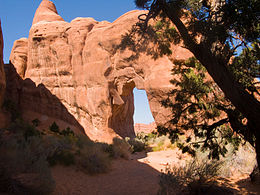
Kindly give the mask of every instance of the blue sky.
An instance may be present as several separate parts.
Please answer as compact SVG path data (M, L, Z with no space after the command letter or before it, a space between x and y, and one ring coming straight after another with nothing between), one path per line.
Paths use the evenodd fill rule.
M6 64L9 60L9 57L14 41L22 37L28 37L29 30L31 26L33 20L34 14L41 1L42 0L0 0L0 16L1 20L4 39L4 60ZM57 8L58 12L64 19L64 20L69 22L77 17L92 17L98 21L106 20L112 22L120 16L127 12L136 8L134 4L134 0L100 0L96 1L92 0L53 0ZM154 120L151 114L145 91L134 89L135 101L135 112L134 117L135 123L149 123Z

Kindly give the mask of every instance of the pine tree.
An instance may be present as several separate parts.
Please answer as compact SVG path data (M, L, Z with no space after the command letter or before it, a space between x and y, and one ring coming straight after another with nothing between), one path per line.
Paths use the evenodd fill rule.
M176 44L182 42L187 49L193 53L194 57L191 61L175 63L181 67L179 70L182 77L181 81L172 81L173 84L179 86L178 90L172 91L172 96L174 99L169 98L163 102L164 105L172 108L173 114L172 125L181 124L181 127L168 129L163 127L158 127L161 133L169 132L174 141L183 129L193 129L195 135L201 138L205 138L203 147L211 151L211 157L216 158L220 154L225 155L225 148L219 144L219 139L215 138L217 131L220 139L225 138L236 145L239 141L238 135L252 144L255 148L257 155L257 161L260 165L260 111L259 92L256 86L256 79L260 74L259 58L260 54L260 25L259 21L260 17L260 4L259 0L135 0L137 7L148 10L148 13L139 16L140 22L135 25L130 32L123 37L121 49L127 47L133 50L137 54L132 57L139 57L139 53L144 50L154 58L157 58L163 55L170 55L172 51L170 47L172 43ZM191 141L189 137L185 144L179 146L185 151L193 153L192 147L199 147L195 144L186 145ZM205 77L205 73L202 71L203 67L213 79L215 83L210 83ZM156 47L149 48L149 42L153 42ZM220 118L220 112L226 113L226 117ZM151 18L156 22L150 23ZM219 88L213 87L216 84ZM192 93L192 97L188 96Z

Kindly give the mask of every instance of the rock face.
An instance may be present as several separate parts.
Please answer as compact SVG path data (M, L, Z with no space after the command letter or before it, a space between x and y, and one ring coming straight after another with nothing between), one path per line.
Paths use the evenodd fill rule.
M0 128L4 127L6 122L4 114L2 112L2 106L4 99L6 84L4 68L3 57L3 38L1 26L1 20L0 22Z
M153 133L151 132L156 131L156 123L154 122L147 124L139 123L137 123L134 125L134 129L136 134L143 133L147 134L149 133Z
M0 109L1 111L1 107L4 99L5 85L6 85L5 82L4 64L3 61L3 38L1 26L1 20L0 23Z
M35 113L54 118L70 123L62 110L58 104L52 105L50 95L54 96L58 98L64 107L79 123L89 137L103 141L111 140L111 138L118 135L123 137L128 136L132 137L136 134L134 132L133 115L134 111L133 90L135 88L146 90L151 110L154 118L157 124L162 123L166 120L170 113L161 106L160 101L164 98L164 94L172 87L169 81L171 78L171 70L173 65L167 57L161 58L155 61L148 56L142 56L134 61L129 62L126 58L133 54L129 51L115 51L114 47L120 43L122 35L128 31L137 21L138 16L143 11L132 11L125 14L112 23L106 22L98 22L91 18L77 18L69 23L64 21L57 13L54 4L47 0L43 0L35 15L34 21L29 33L28 44L26 39L18 40L14 45L11 57L11 62L15 66L18 73L24 80L29 79L35 84L34 88L44 87L43 91L33 92L25 85L20 89L27 99L22 101L23 112L33 111L35 117ZM173 46L174 51L173 58L182 59L192 56L188 51L179 46ZM47 97L44 92L47 90L51 93ZM38 106L33 105L34 100L38 101Z
M58 15L58 13L56 7L53 2L52 2L48 0L43 0L40 5L38 9L36 11L35 16L33 20L33 24L35 24L41 21L47 21L51 22L52 21L64 21L62 17Z
M10 57L10 61L13 65L14 64L18 74L22 77L20 78L24 78L25 74L25 71L27 67L27 63L28 45L28 39L26 38L22 38L20 39L15 41L13 47Z

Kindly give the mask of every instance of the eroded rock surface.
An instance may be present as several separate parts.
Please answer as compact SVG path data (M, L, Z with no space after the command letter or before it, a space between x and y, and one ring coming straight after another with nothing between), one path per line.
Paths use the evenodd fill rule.
M151 133L155 131L156 131L156 124L157 123L153 122L148 124L139 123L135 123L134 127L136 135L137 134L143 133L147 134Z
M1 20L0 23L0 110L4 99L5 83L5 75L4 70L3 55L3 38L1 26Z
M4 43L3 42L3 38L1 26L1 20L0 23L0 128L4 127L6 122L6 118L2 111L2 107L4 99L6 84L4 68L3 55L3 47Z
M18 74L22 77L20 78L24 78L26 69L27 69L27 64L28 46L28 39L26 38L22 38L20 39L15 41L13 47L10 57L10 61L13 65L14 64Z
M49 21L47 22L56 21L64 21L62 17L58 15L58 13L56 7L53 2L52 2L48 0L42 0L41 4L40 5L36 11L33 21L33 24L35 24L41 21Z
M47 0L43 0L36 13L33 24L30 30L28 41L28 48L25 48L25 39L21 47L16 41L12 52L17 57L11 57L11 60L20 75L24 75L24 79L30 79L38 88L41 84L53 95L57 97L67 110L79 123L84 129L86 134L91 138L106 141L117 135L124 137L126 136L133 137L134 133L133 115L134 111L133 89L136 88L146 90L151 110L154 118L157 124L162 123L169 117L169 112L162 107L160 102L172 86L169 82L171 78L171 71L173 64L167 57L161 58L155 61L148 56L142 56L134 61L129 62L126 58L133 54L129 51L115 51L115 46L119 44L121 40L121 36L126 33L137 20L142 11L132 11L125 14L112 23L106 22L98 22L91 18L77 18L69 23L64 21L57 13L55 6ZM32 106L27 105L35 99L40 99L41 109L34 109L34 112L39 113L66 121L62 116L59 109L59 104L55 107L51 106L50 98L45 97L43 93L35 94L31 92L28 100L23 102L25 110L32 110ZM175 46L174 51L173 58L181 59L191 56L189 52L179 46ZM28 49L27 62L21 60ZM43 19L47 9L48 11L49 20ZM30 91L25 85L21 91ZM19 48L24 48L22 52L17 52Z

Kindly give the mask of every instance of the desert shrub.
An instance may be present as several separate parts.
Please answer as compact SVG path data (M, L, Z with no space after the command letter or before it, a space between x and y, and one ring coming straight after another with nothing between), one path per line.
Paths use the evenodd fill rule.
M46 194L51 193L55 186L55 182L52 178L51 173L46 160L46 156L43 151L44 149L41 138L33 136L25 140L24 136L10 136L7 138L4 136L2 136L0 147L0 192L10 193L17 194Z
M59 133L60 131L59 126L55 123L57 122L53 122L51 126L50 125L49 130L55 133Z
M66 150L61 150L63 151L58 151L53 154L53 155L48 157L47 160L50 166L54 166L58 164L65 165L65 166L69 166L75 164L75 158L74 154L70 151Z
M75 143L78 148L81 149L85 147L89 147L94 145L94 142L90 140L87 136L85 136L79 135L81 136L77 136L77 138L76 143Z
M156 146L152 147L152 151L156 152L154 151L160 151L164 149L164 140L162 140L158 142Z
M37 137L41 136L41 134L35 127L30 125L26 125L25 131L24 132L24 136L26 140L31 137L37 136Z
M128 144L130 144L133 154L135 152L140 152L145 150L147 145L147 142L142 139L140 139L136 137L137 138L134 138L127 140Z
M210 180L219 175L220 169L223 163L220 161L202 161L194 160L189 162L184 166L178 166L180 167L175 166L171 168L167 167L166 172L161 174L159 183L160 187L158 194L162 195L167 194L194 194L192 193L199 194L206 189L209 189L209 186L213 185Z
M131 147L130 144L125 141L125 140L117 138L114 138L113 141L112 148L111 152L112 152L111 156L115 158L120 158L129 159L131 151Z
M21 119L15 119L17 120L13 121L7 129L10 133L11 132L16 135L22 136L27 140L29 138L34 136L39 137L41 136L41 133L33 126L29 124Z
M156 132L152 132L147 134L148 140L155 139L157 137L157 133Z
M40 123L40 120L36 118L37 119L32 120L32 122L33 126L38 127Z
M88 174L95 174L107 172L109 169L111 164L111 160L108 153L104 152L102 148L101 147L96 145L97 146L92 145L94 146L90 146L82 148L80 151L77 162L78 166L85 172Z
M113 145L111 144L100 142L95 142L95 146L100 148L103 152L107 153L110 157L113 157Z
M147 134L143 133L138 133L136 137L131 139L127 137L125 139L131 146L132 151L135 152L139 152L145 150L150 151L151 148L153 152L154 151L160 151L168 148L173 149L177 148L176 147L176 144L172 144L167 136L162 135L160 136L155 133L151 133Z
M73 131L68 127L67 128L61 131L60 134L61 135L65 136L69 136L74 137L75 135Z
M223 177L224 176L231 176L235 173L236 174L240 173L241 174L250 174L253 170L256 165L257 165L256 158L256 154L254 148L248 143L244 143L246 144L240 144L240 145L237 151L235 151L235 153L227 147L228 148L228 152L225 158L222 159L225 160L225 169L222 170ZM233 173L231 170L232 167Z

